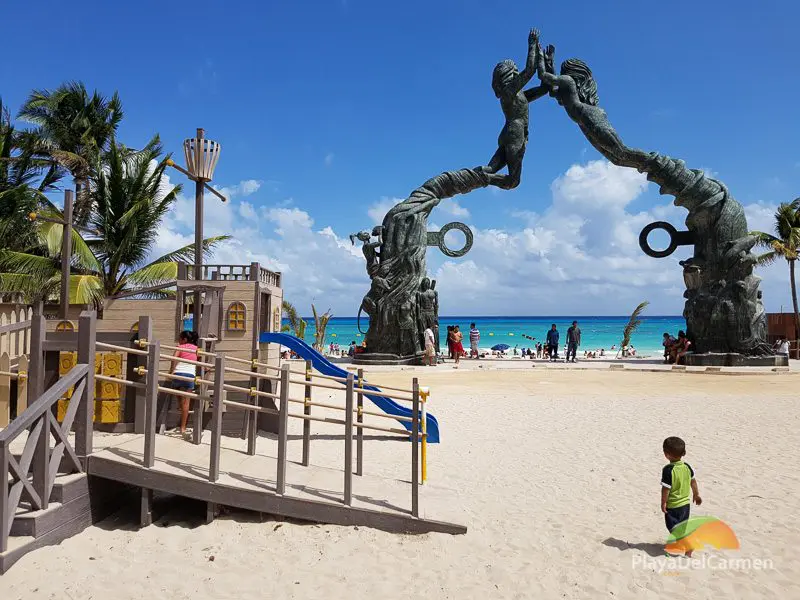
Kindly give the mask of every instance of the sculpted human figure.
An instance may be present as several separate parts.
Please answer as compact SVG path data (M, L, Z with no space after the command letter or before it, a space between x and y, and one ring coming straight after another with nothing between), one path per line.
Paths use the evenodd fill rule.
M504 189L513 189L519 185L521 177L522 163L527 144L529 131L529 111L528 104L547 94L550 89L547 85L542 85L523 91L524 86L530 81L536 71L536 63L539 33L533 28L529 35L529 47L525 69L520 73L514 61L506 60L496 65L493 72L492 87L496 96L500 102L506 121L498 139L498 149L490 160L488 165L476 169L489 175L489 183ZM504 166L508 166L508 174L504 175L497 174Z
M596 84L591 71L584 61L574 58L562 62L560 76L556 76L552 71L555 49L554 45L549 45L544 53L538 45L536 55L538 77L565 110L570 118L576 122L590 143L614 165L636 168L640 170L650 158L649 154L641 150L626 146L609 122L605 111L597 105L599 101Z
M416 333L416 323L414 311L414 305L409 299L400 305L398 313L398 323L400 348L404 354L416 354L420 348Z
M362 251L366 260L368 275L373 278L378 269L378 264L380 257L379 249L382 243L381 236L382 227L378 226L373 229L372 234L365 230L358 232L360 233L350 235L351 244L355 244L356 239L363 242ZM374 242L370 241L372 237L378 238Z

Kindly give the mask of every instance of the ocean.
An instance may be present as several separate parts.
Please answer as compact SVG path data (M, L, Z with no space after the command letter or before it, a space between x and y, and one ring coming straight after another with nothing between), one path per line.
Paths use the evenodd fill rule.
M566 332L573 320L577 320L582 333L581 351L601 349L609 350L611 346L620 344L623 328L628 323L629 316L594 316L574 317L568 316L546 317L494 317L446 316L440 318L440 335L442 346L446 348L446 328L450 325L459 325L465 336L465 345L468 349L468 332L470 323L474 322L481 333L480 347L490 347L497 344L507 344L511 347L527 348L536 343L523 336L527 335L543 342L550 325L555 323L561 335L559 340L565 344ZM661 344L664 331L675 335L687 326L683 317L667 316L643 316L641 324L632 337L632 344L640 355L660 355L663 351ZM326 333L326 344L335 343L346 346L353 340L360 344L364 336L358 332L356 317L334 317L329 322ZM308 322L306 341L313 341L315 328L313 318L304 318ZM361 328L366 331L369 319L362 317Z

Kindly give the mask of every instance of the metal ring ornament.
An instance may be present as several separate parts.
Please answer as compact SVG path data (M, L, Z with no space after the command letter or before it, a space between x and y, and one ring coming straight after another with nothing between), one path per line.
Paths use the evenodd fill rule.
M657 221L649 224L643 228L639 236L639 245L643 252L649 256L656 258L663 258L672 254L679 246L690 245L694 244L694 237L692 231L678 231L672 224L662 221ZM670 236L670 244L663 250L656 250L649 246L648 237L651 232L658 229L665 231Z
M465 255L471 248L473 244L473 233L466 224L459 222L452 222L443 226L439 232L427 231L427 246L438 246L442 253L449 257L457 258ZM465 241L464 246L460 249L452 249L447 247L445 243L445 234L454 228L465 234Z

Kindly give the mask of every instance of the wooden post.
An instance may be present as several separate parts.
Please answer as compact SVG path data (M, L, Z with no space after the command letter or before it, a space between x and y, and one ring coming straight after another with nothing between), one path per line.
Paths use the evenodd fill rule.
M344 455L345 459L344 470L344 504L348 506L352 505L352 478L353 474L352 453L353 419L354 393L354 378L353 373L348 373L346 385L345 418L345 448Z
M290 365L287 364L282 367L280 383L280 397L278 439L277 462L276 490L279 495L283 495L285 491L287 436L289 393L289 383Z
M32 461L32 474L33 486L41 500L41 510L47 509L49 504L48 483L50 465L49 462L50 454L49 450L50 430L50 422L49 424L50 413L46 411L35 421L31 428L29 435L33 435L37 428L37 421L40 426L34 448L34 455ZM73 398L74 403L81 400Z
M412 408L412 508L412 516L419 517L419 435L420 428L419 421L420 401L419 386L418 379L414 377L412 387L413 397Z
M31 404L42 395L44 383L44 360L43 345L46 333L46 327L43 312L43 306L41 300L34 305L34 312L32 317L31 332L30 362L29 377L29 404Z
M145 417L145 434L143 463L144 467L149 468L153 467L154 461L154 449L156 430L157 404L158 394L158 372L160 357L160 341L155 341L149 347L148 351L147 370L145 388L145 404L146 408Z
M247 410L245 416L245 427L247 434L248 445L247 450L248 455L253 456L256 451L256 445L258 418L258 413L253 411ZM249 381L249 386L251 390L259 388L260 380L255 377L251 377ZM260 398L256 395L252 395L248 400L248 404L252 404L255 406L260 406ZM251 358L251 372L257 372L257 367L252 362ZM252 335L257 335L254 331Z
M72 225L73 203L73 194L72 190L65 190L64 195L64 208L63 212L64 220L62 235L61 264L60 303L59 316L62 321L68 319L69 303L70 274L72 243Z
M192 439L194 445L200 445L202 440L203 423L203 419L205 404L205 399L207 396L207 386L203 383L196 385L195 391L199 398L190 398L190 407L194 401L195 408L194 413ZM204 380L205 368L198 365L196 369L197 376ZM205 358L198 357L198 359L205 362ZM201 342L201 348L205 345Z
M18 364L18 372L19 376L17 380L17 410L16 415L19 416L27 409L28 403L29 362L28 357L24 355L20 357Z
M10 505L8 490L8 485L0 486L0 553L5 552L8 548L8 529ZM9 469L8 460L10 449L6 446L4 441L0 441L0 481L9 481Z
M129 387L126 391L126 402L133 402L134 433L139 434L145 434L146 407L147 407L145 395L141 393L139 388ZM139 316L138 340L142 340L153 341L153 326L150 316ZM128 354L126 362L126 378L129 380L136 380L136 374L135 370L137 366L146 366L145 359L144 361L140 355ZM131 412L127 406L125 412L127 417Z
M312 388L310 384L312 380L312 364L310 360L306 360L305 379L308 383L304 388L304 407L303 411L304 415L311 415L311 407L310 403L312 398ZM311 424L310 420L303 419L303 439L302 462L302 466L309 466L310 462L310 440Z
M358 426L356 434L356 475L363 476L363 428L359 427ZM359 384L359 391L357 395L357 421L359 424L363 423L363 381L364 376L363 369L359 368L357 373Z
M219 477L220 451L221 441L224 392L224 373L225 359L224 355L217 354L215 360L214 388L213 407L211 427L211 451L209 471L209 481L216 482Z
M146 488L140 488L140 527L145 527L151 525L153 521L152 515L153 497L153 490Z
M0 374L0 428L6 427L10 421L11 376ZM10 358L8 352L3 352L0 356L0 372L10 372Z
M75 424L75 450L77 455L83 462L84 470L86 466L86 458L93 452L93 426L95 386L96 327L96 313L92 311L83 311L80 316L78 330L78 347L77 360L79 364L86 364L88 368L86 376L83 397L79 399L72 398L73 402L77 400L80 404L77 410Z

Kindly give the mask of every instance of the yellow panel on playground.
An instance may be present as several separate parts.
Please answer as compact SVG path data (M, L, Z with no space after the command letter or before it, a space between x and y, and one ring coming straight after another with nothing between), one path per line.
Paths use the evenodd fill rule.
M95 381L95 398L93 420L98 423L119 423L122 416L121 407L122 386L118 383L103 381ZM116 352L95 353L95 373L110 377L122 378L123 358L122 353ZM77 363L77 352L60 352L59 359L59 375L62 376L68 373ZM57 418L59 422L64 420L74 389L70 388L58 402Z

